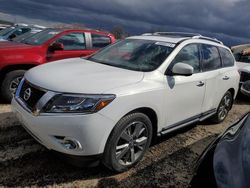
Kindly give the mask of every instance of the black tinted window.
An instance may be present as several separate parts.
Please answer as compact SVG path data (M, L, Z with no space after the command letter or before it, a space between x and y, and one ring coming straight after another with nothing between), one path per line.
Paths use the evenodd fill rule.
M194 73L196 73L200 71L200 61L199 50L198 45L194 44L190 44L190 45L185 46L176 56L171 65L172 68L176 63L185 63L191 65L194 69Z
M95 48L102 48L110 44L111 42L111 41L110 37L104 35L96 34L91 34L92 38L92 47Z
M230 51L224 48L219 48L220 53L221 55L223 66L223 67L227 67L234 66L234 58L230 52L228 52Z
M202 44L202 49L203 59L202 63L203 71L209 71L217 69L221 67L221 62L219 53L217 47L210 45L208 45Z

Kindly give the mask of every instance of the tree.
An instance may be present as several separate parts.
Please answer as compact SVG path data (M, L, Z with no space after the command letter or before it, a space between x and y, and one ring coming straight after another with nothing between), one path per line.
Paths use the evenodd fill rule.
M111 32L115 37L117 39L123 39L129 36L129 34L125 31L121 25L117 25L113 27L111 31Z

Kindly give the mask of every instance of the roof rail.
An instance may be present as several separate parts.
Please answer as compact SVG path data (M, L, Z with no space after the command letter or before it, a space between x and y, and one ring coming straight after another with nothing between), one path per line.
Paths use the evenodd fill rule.
M194 36L191 38L196 39L202 39L207 40L218 43L223 45L223 42L218 40L219 39L207 37L200 35L196 36Z
M202 39L218 43L223 45L223 42L222 42L215 38L212 38L204 36L198 33L194 33L182 32L155 32L153 33L145 33L141 35L146 36L150 36L154 35L159 36L168 36L185 37L195 39Z
M196 33L182 32L156 32L152 34L157 35L162 35L165 36L163 35L168 36L170 35L171 36L176 36L189 37L198 36L202 36L200 34Z

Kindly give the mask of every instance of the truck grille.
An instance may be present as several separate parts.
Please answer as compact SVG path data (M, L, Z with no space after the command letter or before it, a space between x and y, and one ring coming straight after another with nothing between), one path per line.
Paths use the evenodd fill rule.
M19 96L26 105L31 111L33 110L37 103L46 92L39 89L35 87L26 81L25 80L20 91Z
M250 80L250 73L245 72L241 72L241 77L240 81L243 82Z

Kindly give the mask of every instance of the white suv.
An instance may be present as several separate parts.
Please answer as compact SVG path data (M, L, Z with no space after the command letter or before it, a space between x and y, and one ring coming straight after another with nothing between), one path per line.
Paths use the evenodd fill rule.
M231 108L238 89L239 81L239 76L231 50L217 40L199 35L184 33L154 33L131 37L107 47L86 59L80 58L69 59L43 65L36 67L27 72L19 86L15 97L12 102L13 110L29 133L38 141L49 149L54 150L72 157L80 156L90 162L98 158L110 169L120 172L126 170L140 161L151 142L152 138L165 134L177 129L210 117L217 122L223 121Z

